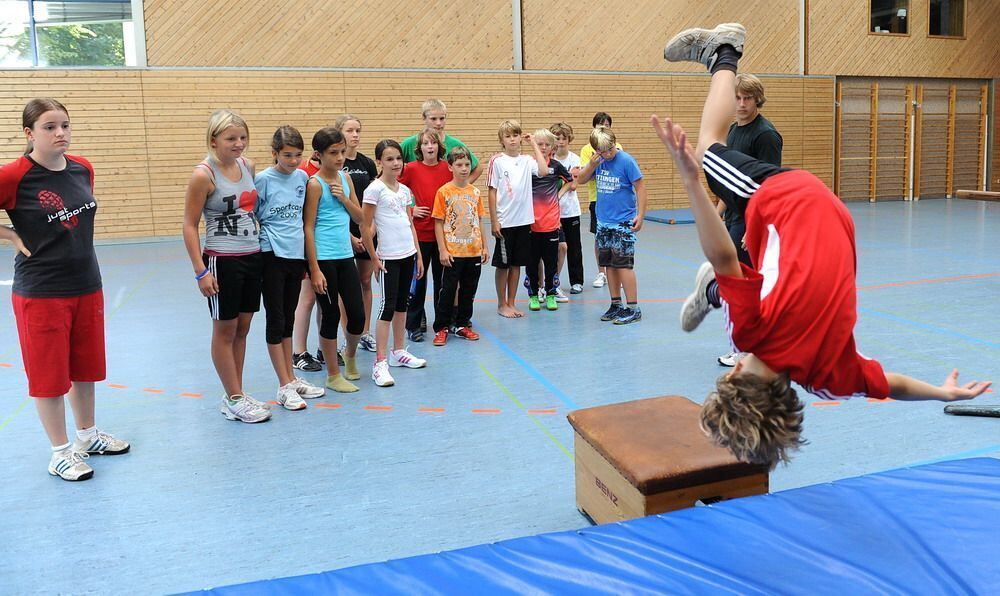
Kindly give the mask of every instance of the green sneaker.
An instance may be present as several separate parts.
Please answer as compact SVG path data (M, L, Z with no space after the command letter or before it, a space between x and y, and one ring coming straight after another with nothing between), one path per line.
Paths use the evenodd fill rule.
M550 311L554 311L558 309L557 295L551 294L546 296L546 309Z
M539 311L541 307L540 305L540 301L537 295L531 295L528 300L529 310L534 311Z

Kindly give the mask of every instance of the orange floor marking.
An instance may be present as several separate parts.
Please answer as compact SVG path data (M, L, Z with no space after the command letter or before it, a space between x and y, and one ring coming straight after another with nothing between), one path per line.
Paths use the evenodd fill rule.
M817 407L836 406L841 405L841 402L837 401L822 401L818 402L813 402L812 405Z
M144 388L143 391L149 393L158 394L162 394L164 391L160 389L150 388Z
M556 409L528 409L527 412L534 415L552 415L556 414Z
M474 409L470 411L474 414L500 414L502 410L498 409Z
M338 409L342 407L341 404L336 404L320 403L315 405L316 408L329 409Z
M127 387L128 386L118 384L110 383L108 383L108 387L116 389L126 389Z
M204 396L203 395L199 393L181 393L180 396L182 397L189 398L200 399Z
M390 411L394 408L392 406L372 405L364 406L364 409L370 411Z
M12 368L13 366L13 364L9 363L0 363L0 367L8 368Z
M987 278L1000 276L1000 272L993 272L989 273L964 275L929 279L914 280L873 285L857 287L858 290L865 290L882 289L886 288L939 283Z
M418 409L418 412L423 413L444 413L446 409L442 408L433 408L423 407Z
M868 403L869 402L876 403L881 403L893 401L897 401L890 398L881 399L873 398L867 398Z

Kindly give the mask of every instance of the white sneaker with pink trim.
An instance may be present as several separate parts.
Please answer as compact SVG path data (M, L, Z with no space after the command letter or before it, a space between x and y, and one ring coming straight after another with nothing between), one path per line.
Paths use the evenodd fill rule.
M404 348L391 351L388 357L389 366L396 367L421 368L426 366L426 360L415 356L410 353Z

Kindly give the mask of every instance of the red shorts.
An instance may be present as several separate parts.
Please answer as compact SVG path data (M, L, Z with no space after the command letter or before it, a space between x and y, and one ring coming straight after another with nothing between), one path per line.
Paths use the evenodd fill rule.
M63 298L28 298L13 294L12 299L24 366L28 380L28 394L37 398L61 397L68 392L72 382L96 382L106 379L106 366L104 332L104 305L103 292L99 290L82 296Z

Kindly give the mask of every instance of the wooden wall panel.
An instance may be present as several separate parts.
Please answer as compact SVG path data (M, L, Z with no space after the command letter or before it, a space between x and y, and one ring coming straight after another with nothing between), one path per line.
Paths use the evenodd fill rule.
M257 0L209 2L197 0L146 0L144 4L148 62L149 66L332 67L389 68L512 69L513 52L510 0L483 0L479 2L377 3L353 0L334 2Z
M929 83L924 85L921 112L921 131L920 196L924 198L936 198L945 197L948 192L948 169L947 164L948 140L949 86L944 83Z
M997 97L997 91L1000 86L1000 80L993 80L993 109L991 117L993 133L992 138L992 147L990 147L992 158L989 189L992 191L1000 191L1000 102Z
M706 3L695 0L640 0L611 6L602 0L584 0L571 3L561 10L542 0L522 0L524 68L540 70L575 70L667 72L705 72L702 66L684 63L666 63L663 59L663 46L672 35L686 28L711 26L720 22L740 21L748 27L747 58L741 67L749 72L795 74L799 73L799 0L721 0Z
M145 236L154 235L154 216L145 165L147 161L147 129L144 121L140 74L134 71L86 71L27 70L23 71L0 71L0 83L4 91L0 94L0 162L6 163L20 156L24 147L24 137L21 127L21 113L26 102L33 97L51 96L61 100L70 112L72 127L71 153L83 155L93 163L95 170L95 193L100 207L94 233L102 238ZM0 213L3 224L8 222L5 214Z
M66 102L74 120L74 150L95 162L101 211L99 237L175 236L180 234L185 188L193 168L206 155L205 130L210 113L219 108L231 108L246 118L251 128L249 155L262 169L270 163L269 143L276 126L289 123L300 129L308 146L312 134L348 109L363 120L362 151L372 156L374 144L382 137L403 138L421 129L420 104L428 97L442 97L449 105L448 131L466 142L485 163L500 147L495 133L501 119L518 118L527 132L566 119L575 129L574 151L587 142L592 114L599 109L613 114L616 133L624 147L637 158L647 180L650 209L684 208L689 205L668 157L649 126L649 114L670 115L695 136L709 80L708 76L429 73L255 70L157 70L149 71L21 71L1 73L7 92L1 94L0 127L7 142L3 160L15 158L21 146L19 115L25 101L37 95L50 94ZM784 165L808 168L831 184L833 80L792 77L763 77L769 99L763 110L785 137ZM600 101L579 91L589 89ZM485 175L478 183L485 192Z
M869 34L869 2L865 0L810 0L808 52L809 60L809 74L817 75L903 77L994 78L1000 76L1000 44L995 43L1000 31L997 13L1000 4L994 0L967 0L966 39L929 38L927 34L929 15L928 0L911 0L908 11L909 36L893 36Z

